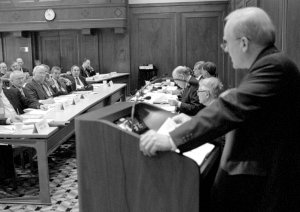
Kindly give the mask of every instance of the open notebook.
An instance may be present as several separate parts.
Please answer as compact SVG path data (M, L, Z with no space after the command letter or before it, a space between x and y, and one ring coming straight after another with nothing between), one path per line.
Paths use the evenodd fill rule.
M206 143L190 151L183 153L183 155L192 159L200 166L203 162L205 160L206 156L210 154L210 152L214 149L215 145L208 143ZM168 118L162 125L158 131L157 132L161 134L165 134L165 135L172 131L181 124L176 124L172 118Z

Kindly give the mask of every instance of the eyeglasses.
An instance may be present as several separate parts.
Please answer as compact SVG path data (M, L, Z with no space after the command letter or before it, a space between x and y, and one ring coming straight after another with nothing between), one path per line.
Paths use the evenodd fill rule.
M220 44L220 46L223 50L224 52L226 48L227 48L228 44L226 40L222 40L224 41ZM239 40L243 38L245 38L249 41L252 40L247 37L243 36L241 37L239 37L234 40Z
M197 93L200 93L209 92L209 90L199 90L201 89L197 90Z

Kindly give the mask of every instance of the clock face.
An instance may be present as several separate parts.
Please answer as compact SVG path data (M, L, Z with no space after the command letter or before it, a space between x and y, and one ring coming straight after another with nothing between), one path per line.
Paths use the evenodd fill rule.
M44 16L45 14L45 18L47 21L51 21L54 20L55 17L55 13L53 9L48 9L46 10Z

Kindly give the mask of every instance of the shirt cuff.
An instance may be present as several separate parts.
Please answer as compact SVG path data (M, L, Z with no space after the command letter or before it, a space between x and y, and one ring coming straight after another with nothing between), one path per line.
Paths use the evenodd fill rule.
M181 102L179 100L177 107L180 108L181 106Z
M171 151L176 151L177 147L172 139L170 135L168 137L169 142L171 146Z

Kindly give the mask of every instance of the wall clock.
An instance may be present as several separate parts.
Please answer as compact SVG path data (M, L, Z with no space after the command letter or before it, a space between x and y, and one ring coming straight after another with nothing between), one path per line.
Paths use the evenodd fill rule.
M49 21L50 21L54 20L55 16L55 13L53 9L48 9L46 10L44 15L46 20Z

